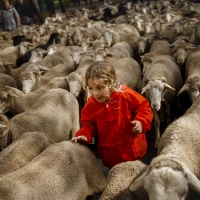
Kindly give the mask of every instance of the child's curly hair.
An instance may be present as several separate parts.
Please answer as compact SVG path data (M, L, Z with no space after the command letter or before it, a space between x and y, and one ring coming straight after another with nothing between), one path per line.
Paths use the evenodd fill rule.
M85 79L83 83L83 87L87 95L87 93L88 79L90 78L95 79L93 78L97 78L103 81L111 90L112 91L117 91L119 84L118 80L117 82L116 73L114 67L109 62L105 61L95 61L87 70L85 74Z

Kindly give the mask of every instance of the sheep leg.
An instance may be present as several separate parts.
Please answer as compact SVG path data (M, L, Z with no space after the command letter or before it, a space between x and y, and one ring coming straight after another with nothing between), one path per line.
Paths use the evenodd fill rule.
M155 148L157 148L160 140L160 122L158 114L158 111L154 109L153 108L153 112L155 121L156 137Z

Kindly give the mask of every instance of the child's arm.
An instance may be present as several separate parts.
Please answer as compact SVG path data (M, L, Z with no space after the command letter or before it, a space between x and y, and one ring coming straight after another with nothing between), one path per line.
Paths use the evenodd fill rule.
M94 137L96 133L97 129L96 122L94 119L93 113L92 109L88 108L91 107L86 104L86 106L82 109L81 116L81 125L82 123L81 129L75 134L75 138L74 136L71 141L74 142L78 142L86 144L88 144L92 141L92 137Z
M150 106L149 101L140 94L134 91L132 91L131 99L132 103L131 103L133 107L131 108L133 109L134 121L139 121L141 123L142 129L142 133L144 133L148 130L150 129L152 120L153 118L153 113ZM137 126L132 129L135 130L135 128L138 132L138 126Z

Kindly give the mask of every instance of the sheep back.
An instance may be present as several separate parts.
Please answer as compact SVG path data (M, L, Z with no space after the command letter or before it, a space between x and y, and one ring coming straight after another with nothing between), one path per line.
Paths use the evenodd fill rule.
M68 141L62 141L64 142L55 143L51 145L24 167L14 172L0 178L0 200L6 200L13 199L17 200L26 199L35 199L52 200L56 199L85 200L87 196L96 193L101 193L105 187L106 183L105 177L98 163L94 154L86 146Z

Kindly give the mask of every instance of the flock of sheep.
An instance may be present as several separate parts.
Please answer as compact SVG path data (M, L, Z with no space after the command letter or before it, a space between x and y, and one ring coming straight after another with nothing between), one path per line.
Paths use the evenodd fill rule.
M46 17L44 24L28 26L24 25L9 32L0 31L0 162L0 200L40 199L45 200L74 200L97 199L96 193L100 195L99 200L147 200L182 200L187 198L189 187L200 193L200 144L200 124L199 119L200 109L199 98L200 75L200 4L190 2L186 0L179 0L171 2L167 0L151 0L145 5L131 2L105 5L95 10L78 9L74 12L56 13L54 17ZM149 100L154 116L157 156L150 162L149 166L140 161L124 162L113 167L106 176L94 153L86 146L69 141L80 127L80 113L86 101L83 86L84 75L88 67L95 61L105 60L113 64L119 81L142 94ZM171 105L176 105L175 109L183 109L180 99L185 99L190 98L188 109L176 119L172 119L173 110ZM166 129L162 132L161 125L166 120Z

